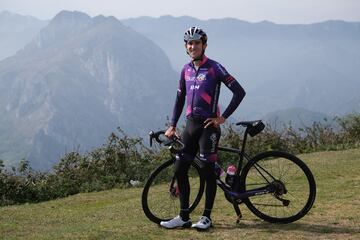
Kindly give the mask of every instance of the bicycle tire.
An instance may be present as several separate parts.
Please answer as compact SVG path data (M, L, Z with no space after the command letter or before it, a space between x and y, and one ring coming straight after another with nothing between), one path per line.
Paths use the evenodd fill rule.
M172 180L173 176L173 170L174 158L165 162L152 172L145 185L142 194L142 207L144 212L148 219L155 223L160 224L161 221L167 221L179 214L180 208L180 202L178 196L174 196L174 193L170 193L169 184ZM189 170L189 179L191 191L190 194L190 201L189 211L192 212L196 207L200 201L204 191L205 180L201 174L201 168L194 160Z
M307 214L310 210L315 200L316 194L316 184L312 173L305 163L294 155L285 152L277 151L269 151L257 155L248 162L244 168L240 178L240 187L241 191L246 191L263 186L270 183L277 189L272 193L250 197L243 200L250 211L263 220L273 223L290 223L298 220ZM271 178L269 173L275 177L275 179ZM265 181L265 176L269 182Z

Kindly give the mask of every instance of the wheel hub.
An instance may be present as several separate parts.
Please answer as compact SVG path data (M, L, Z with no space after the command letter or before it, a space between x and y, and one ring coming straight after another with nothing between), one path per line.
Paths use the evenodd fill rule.
M284 183L283 182L279 180L276 180L272 182L271 185L272 186L274 190L274 194L278 196L282 195L287 193L287 190Z

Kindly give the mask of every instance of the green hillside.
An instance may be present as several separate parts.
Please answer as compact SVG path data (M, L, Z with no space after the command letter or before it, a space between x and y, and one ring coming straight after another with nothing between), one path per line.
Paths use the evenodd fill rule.
M285 225L270 224L262 221L257 218L243 206L242 208L244 217L240 224L235 224L235 215L232 208L224 198L221 190L218 191L213 217L215 227L208 232L198 232L192 229L180 230L164 230L146 219L142 211L140 201L142 188L122 189L93 193L80 194L66 198L37 204L29 204L14 206L0 207L0 239L360 239L360 149L344 151L315 153L300 156L311 167L317 182L318 192L314 207L306 217L294 223ZM193 220L197 219L202 210L201 205L192 216Z

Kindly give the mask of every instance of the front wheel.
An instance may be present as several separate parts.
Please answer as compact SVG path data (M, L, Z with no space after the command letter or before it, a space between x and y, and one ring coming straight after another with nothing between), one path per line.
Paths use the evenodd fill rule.
M245 199L244 201L248 208L258 217L266 221L274 223L288 223L296 221L306 215L311 208L315 200L316 192L316 186L314 178L310 170L305 163L295 156L286 152L274 151L268 151L260 154L256 156L245 166L240 179L240 187L242 191L247 191L263 187L270 190L270 193L258 195Z
M179 214L180 210L179 191L174 175L174 160L172 159L164 163L153 172L151 174L144 187L142 195L142 205L145 215L152 221L158 224L162 221L167 221ZM194 160L188 172L190 187L190 201L189 199L190 206L188 210L193 211L201 199L204 189L204 180L201 174L201 170L198 164Z

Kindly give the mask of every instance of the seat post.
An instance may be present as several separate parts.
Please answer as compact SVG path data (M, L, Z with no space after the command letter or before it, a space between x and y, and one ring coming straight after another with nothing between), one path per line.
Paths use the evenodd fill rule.
M237 174L236 172L237 176L240 172L242 168L243 159L244 157L245 148L247 139L248 131L248 127L246 127L243 139L242 148L241 147L240 157L239 164L237 170Z

